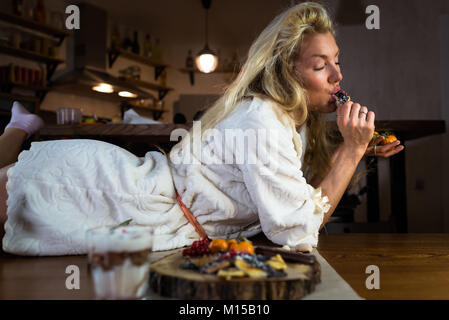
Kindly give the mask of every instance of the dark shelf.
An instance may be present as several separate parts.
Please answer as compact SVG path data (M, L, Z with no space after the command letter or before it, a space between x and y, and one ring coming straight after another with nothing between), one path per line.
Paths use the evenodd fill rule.
M31 51L12 47L7 45L0 45L0 53L37 62L45 63L47 66L47 81L50 80L58 64L66 62L63 59L55 58Z
M0 21L6 22L16 27L20 27L21 31L33 34L38 33L41 37L44 35L57 42L57 46L61 45L66 36L72 36L72 32L63 29L59 29L49 25L40 23L33 20L9 13L8 12L0 11ZM12 82L0 83L2 92L0 93L0 97L16 100L29 101L35 103L35 111L39 110L39 104L44 98L49 89L48 87L40 85L34 85ZM48 56L32 51L13 47L5 44L0 44L0 53L15 57L46 64L47 76L47 80L48 82L51 78L58 65L65 62L64 60ZM35 91L36 97L25 96L12 93L12 89L16 87Z
M4 92L7 91L11 91L10 89L14 87L22 88L24 89L36 91L40 91L45 92L50 90L50 88L46 86L32 84L28 84L16 82L0 82L0 87L3 88L8 88L10 90L1 90Z
M86 125L81 124L73 125L47 125L40 130L40 136L45 139L53 139L60 136L69 137L85 137L89 136L104 137L123 137L126 141L136 137L142 137L144 141L151 140L151 138L160 138L159 140L166 142L170 142L170 137L173 130L180 128L188 130L190 126L182 124L173 124L162 123L158 124L143 124L139 125L125 124Z
M38 97L30 96L26 96L17 94L2 92L0 92L0 98L4 98L13 100L24 101L35 103L39 103L39 99L40 100Z
M111 68L115 62L118 57L120 56L127 59L150 66L155 68L155 80L159 79L158 78L165 68L170 66L162 63L156 62L148 58L128 51L121 49L109 49L108 52L109 67Z
M11 94L13 88L21 88L27 90L35 91L35 94L39 101L42 102L50 88L45 86L40 85L28 84L16 82L2 82L4 83L0 83L1 93Z
M152 83L138 79L124 78L120 78L127 82L135 86L157 91L159 96L158 95L159 100L162 100L168 92L173 90L175 89L171 88Z
M109 53L120 56L127 59L131 60L148 65L154 67L168 67L168 65L154 61L149 58L121 49L111 49L110 48Z
M8 55L38 62L46 63L47 64L59 64L65 62L64 60L57 58L55 58L31 51L12 47L10 46L4 45L0 45L0 53L3 53Z
M72 34L69 30L59 29L49 25L39 23L33 20L25 18L12 14L0 10L0 21L4 21L27 29L45 34L59 39L59 45L63 40L67 36L71 36Z

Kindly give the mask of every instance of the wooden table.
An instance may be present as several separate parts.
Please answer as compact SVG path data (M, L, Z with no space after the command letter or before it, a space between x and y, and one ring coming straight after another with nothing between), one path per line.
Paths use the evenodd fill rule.
M126 124L109 124L87 125L83 124L73 125L48 125L41 129L39 135L39 140L50 140L63 138L78 139L92 139L104 141L117 145L133 153L138 156L144 156L148 151L159 150L154 146L158 146L167 152L178 142L170 139L172 132L180 134L185 133L190 129L191 124L171 124L162 123L158 124L142 124L138 125Z
M449 299L449 234L336 234L332 235L320 235L318 250L329 263L351 286L359 295L367 299L397 299L401 300L422 299ZM375 265L379 267L380 273L380 290L368 290L365 286L365 281L370 274L365 274L366 266Z
M329 263L349 284L361 296L368 299L449 299L449 234L334 234L330 235L321 235L318 249L321 254ZM88 274L86 256L44 257L21 257L0 253L0 300L7 299L94 299L91 280ZM65 283L67 278L66 269L70 265L77 265L80 269L80 290L66 290ZM380 290L368 290L365 286L366 279L369 275L364 272L369 265L377 265L380 270Z

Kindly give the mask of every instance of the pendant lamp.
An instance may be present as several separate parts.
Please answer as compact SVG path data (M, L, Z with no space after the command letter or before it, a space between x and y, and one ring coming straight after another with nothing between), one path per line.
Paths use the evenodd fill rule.
M208 10L211 4L211 0L202 0L202 4L206 11L205 18L205 36L206 42L205 46L198 54L195 59L196 65L199 70L204 73L209 73L213 72L216 68L218 64L218 58L214 51L209 48L208 43Z

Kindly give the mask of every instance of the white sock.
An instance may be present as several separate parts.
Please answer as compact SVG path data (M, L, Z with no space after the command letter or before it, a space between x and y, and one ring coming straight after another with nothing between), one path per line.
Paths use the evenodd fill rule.
M11 119L9 123L5 128L5 130L9 128L15 128L23 130L28 133L27 139L34 133L40 129L44 126L44 122L38 115L32 114L19 103L20 102L15 101L11 110L12 115Z

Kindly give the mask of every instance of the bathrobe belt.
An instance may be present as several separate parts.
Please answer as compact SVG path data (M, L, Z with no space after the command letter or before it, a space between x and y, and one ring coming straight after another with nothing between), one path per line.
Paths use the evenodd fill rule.
M207 238L207 235L205 231L201 225L197 220L196 218L190 210L190 209L186 207L184 203L182 201L181 197L175 188L176 193L176 197L179 204L185 216L189 222L190 222L202 239Z

